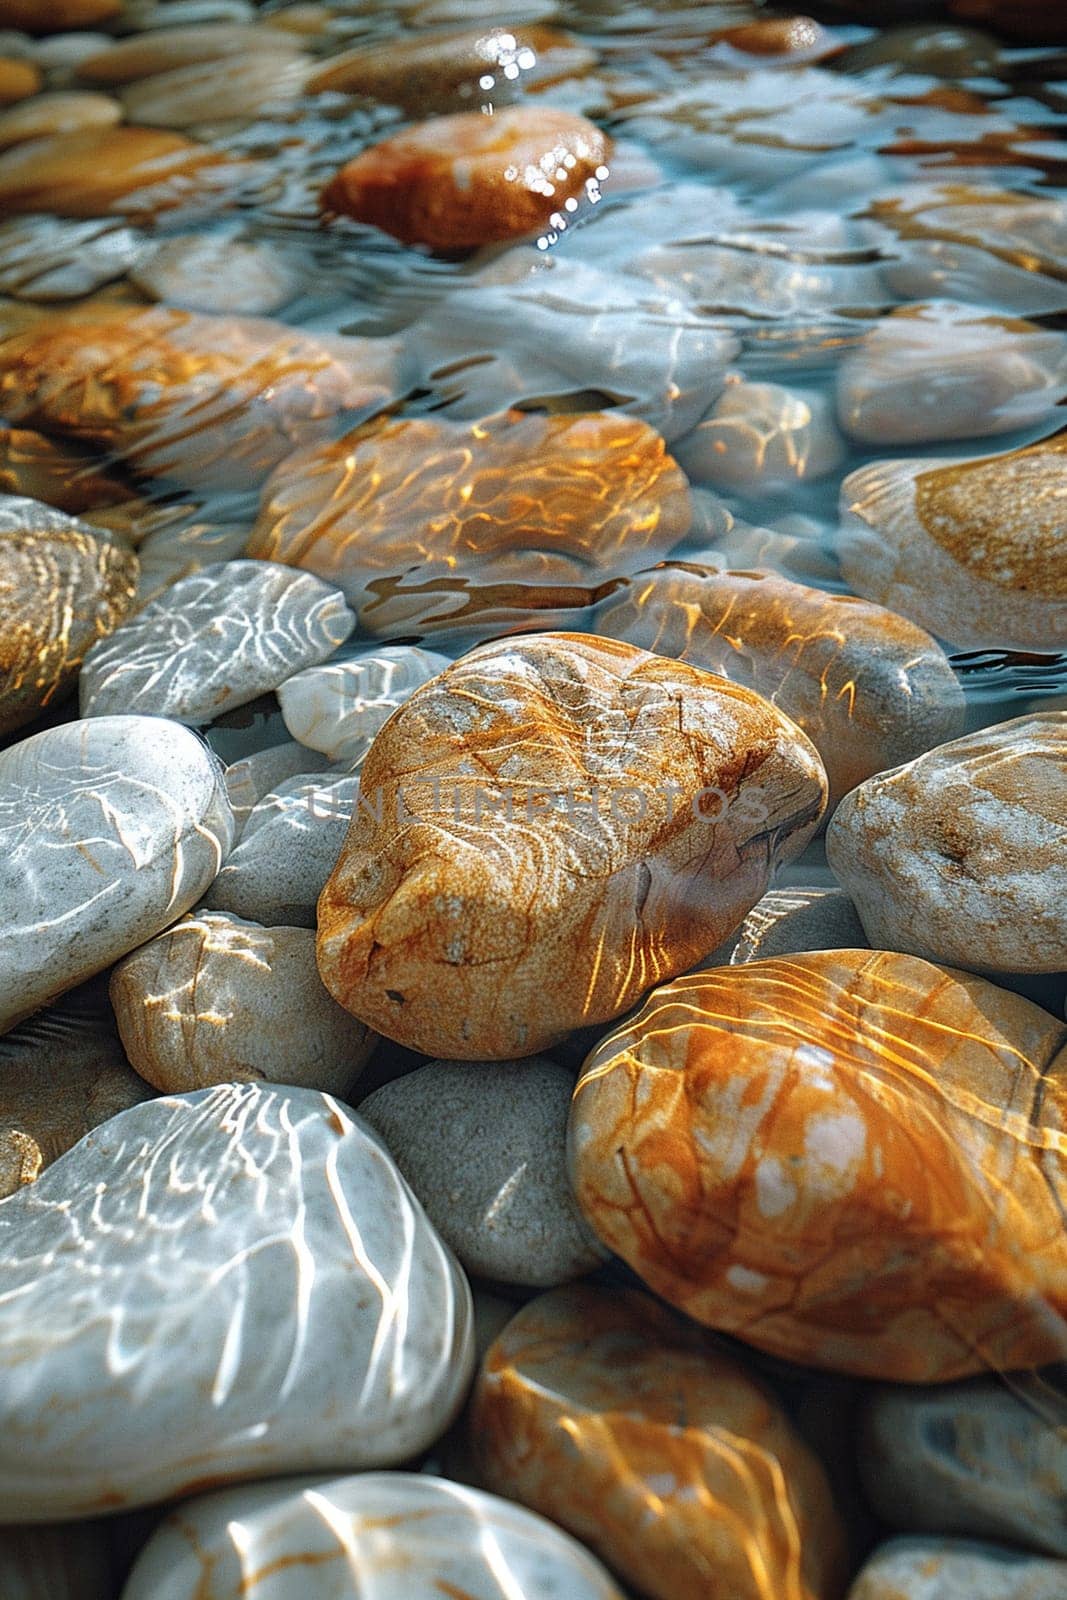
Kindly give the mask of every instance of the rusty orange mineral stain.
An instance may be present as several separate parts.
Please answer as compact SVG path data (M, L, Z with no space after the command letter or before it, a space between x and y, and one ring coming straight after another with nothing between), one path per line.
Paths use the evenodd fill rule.
M1067 1027L1038 1007L985 981L908 956L842 949L690 974L656 991L636 1018L593 1050L576 1089L569 1136L575 1194L603 1243L627 1260L653 1289L694 1318L785 1358L863 1376L910 1382L945 1381L985 1370L1022 1368L1062 1358L1067 1304L1067 1131ZM687 1149L686 1160L672 1159L666 1134ZM701 1176L695 1204L690 1167L695 1160Z
M378 227L408 244L424 244L439 250L461 250L523 236L548 223L552 214L583 193L587 182L605 175L612 142L592 123L582 116L543 107L521 106L486 115L477 111L430 119L365 150L339 171L323 192L323 208Z
M622 1578L653 1600L671 1600L713 1592L739 1600L825 1600L838 1596L843 1575L843 1535L820 1464L795 1432L775 1399L726 1350L649 1298L634 1292L576 1286L554 1291L532 1301L513 1318L486 1355L475 1389L468 1428L475 1460L485 1486L550 1517L595 1550Z

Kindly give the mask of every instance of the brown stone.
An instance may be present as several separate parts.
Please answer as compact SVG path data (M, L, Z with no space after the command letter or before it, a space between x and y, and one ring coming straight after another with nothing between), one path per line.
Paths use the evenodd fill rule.
M853 597L826 593L768 573L723 571L708 565L669 563L634 578L597 608L595 630L722 675L767 697L801 726L821 754L830 784L831 804L871 774L909 759L963 730L964 695L944 653L931 636L898 614Z
M777 863L798 853L815 830L825 801L825 778L816 754L800 730L759 696L699 670L614 641L569 634L542 634L482 645L415 692L379 732L361 769L361 796L337 864L318 901L318 966L334 997L379 1031L415 1049L462 1059L499 1059L542 1051L577 1027L617 1016L655 983L686 969L720 943L764 892Z
M59 33L69 30L94 27L118 16L122 8L122 0L0 0L0 28L10 29L39 34Z
M70 687L88 648L117 628L132 606L138 575L138 561L133 552L106 534L29 499L0 499L0 734L24 725Z
M556 1290L529 1303L510 1321L488 1351L478 1377L470 1417L471 1446L485 1486L550 1518L581 1539L649 1600L676 1600L713 1593L735 1600L814 1600L838 1596L844 1576L844 1537L821 1466L795 1431L778 1401L724 1349L641 1293L580 1286Z
M799 15L761 19L729 28L717 36L721 41L746 54L775 57L799 54L807 56L817 49L826 54L832 53L834 40L819 23L810 17Z
M60 443L32 430L17 428L0 428L0 492L35 499L72 515L113 506L132 498L132 491L118 478L104 471L93 454L68 443Z
M17 146L0 155L0 212L9 215L43 212L65 217L96 217L114 214L141 217L237 189L242 178L253 170L248 162L169 131L121 126L53 136Z
M12 105L34 95L40 89L43 79L39 68L32 63L16 58L0 57L0 106L4 107Z
M373 225L409 244L422 244L444 251L469 249L530 234L543 225L571 199L581 197L588 182L606 175L612 142L587 118L550 107L518 106L486 116L479 110L419 123L361 153L340 170L322 193L323 209Z
M101 1123L133 1105L152 1097L152 1089L131 1069L118 1039L103 985L97 981L71 992L59 1003L0 1038L0 1199L35 1181L40 1172Z
M122 120L122 107L109 96L88 92L56 92L36 96L31 100L0 113L0 150L33 139L76 133L88 130L114 126Z
M1061 1360L1067 1307L1067 1027L1040 1008L985 981L905 955L842 949L766 960L689 975L655 992L640 1013L593 1049L575 1092L569 1134L572 1180L579 1203L600 1238L664 1298L697 1320L787 1359L866 1377L922 1384Z
M597 586L665 554L688 533L693 509L686 480L656 431L641 420L609 414L545 415L510 412L472 424L425 418L383 419L284 461L266 485L247 554L304 567L341 587L367 633L382 635L456 627L486 629L556 623L594 600Z
M293 449L328 435L336 411L381 405L395 393L394 349L390 342L315 336L267 319L213 316L173 309L122 306L50 317L0 343L0 405L11 421L57 431L121 454L139 472L177 477L184 483L228 489L256 484Z
M589 71L596 63L596 53L565 31L553 27L516 23L501 27L440 31L363 46L328 59L307 85L310 93L329 91L360 95L416 113L455 111L498 102L511 88L503 68L513 65L518 73L517 86L543 85ZM494 82L485 88L480 80L488 75Z

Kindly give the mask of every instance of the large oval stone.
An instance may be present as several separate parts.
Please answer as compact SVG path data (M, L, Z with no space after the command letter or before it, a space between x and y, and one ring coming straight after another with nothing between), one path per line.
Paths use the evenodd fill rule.
M233 820L219 763L196 735L180 725L156 718L120 716L66 724L41 732L0 753L0 901L7 909L0 930L0 1031L19 1021L162 930L196 902L212 882L233 840Z
M572 1179L580 1205L605 1244L624 1258L656 1292L696 1319L789 1360L894 1381L927 1382L1060 1360L1067 1349L1067 1048L1067 1028L1040 1008L989 983L904 955L840 949L694 973L656 991L637 1016L602 1041L587 1059L573 1102L569 1136Z
M0 1204L0 1364L0 1420L11 1449L0 1466L0 1502L10 1518L41 1521L147 1504L232 1480L330 1468L390 1465L421 1451L445 1429L463 1397L473 1366L470 1293L465 1280L375 1135L335 1101L312 1091L231 1085L136 1106L89 1135L30 1188Z
M174 1513L152 1536L127 1583L121 1600L241 1600L261 1585L255 1574L293 1573L303 1600L341 1600L342 1595L372 1600L522 1600L623 1600L620 1592L592 1555L550 1522L504 1500L428 1474L368 1473L323 1481L296 1480L242 1488L200 1499ZM279 1600L297 1591L271 1586Z
M600 606L595 619L596 630L729 678L766 696L798 723L819 751L830 783L831 805L870 774L908 759L963 730L964 695L946 656L931 635L891 611L850 596L826 593L769 573L723 571L711 565L676 562L639 574Z
M653 1600L673 1600L716 1592L743 1600L789 1595L804 1600L838 1595L843 1574L844 1539L822 1470L771 1394L724 1350L698 1331L638 1292L573 1287L543 1295L520 1310L489 1349L479 1374L470 1415L471 1444L485 1485L548 1516L588 1543L630 1585Z
M35 500L0 493L0 734L24 725L70 687L87 652L121 623L133 603L139 572L137 555L102 529L91 527Z
M318 959L324 981L338 1000L382 1033L414 1048L460 1059L500 1059L543 1050L577 1027L619 1015L654 983L685 969L716 946L762 895L777 862L795 855L813 834L825 801L825 773L801 730L759 696L699 670L614 641L570 634L543 634L483 645L414 693L379 733L361 769L361 795L340 858L320 897Z
M897 769L871 777L842 801L827 833L827 859L856 904L870 943L981 971L1013 973L1058 972L1067 969L1067 711L1050 711L1007 721L946 744Z

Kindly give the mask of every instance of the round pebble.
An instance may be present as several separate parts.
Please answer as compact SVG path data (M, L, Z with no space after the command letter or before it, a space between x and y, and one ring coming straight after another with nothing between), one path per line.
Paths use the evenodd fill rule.
M897 1538L879 1547L869 1559L849 1591L847 1600L1061 1600L1067 1586L1067 1562L1044 1559L991 1543L947 1539Z
M414 646L384 647L375 652L294 673L279 687L278 696L287 729L303 745L327 755L332 761L353 764L362 760L379 730L400 705L418 688L451 665L449 657Z

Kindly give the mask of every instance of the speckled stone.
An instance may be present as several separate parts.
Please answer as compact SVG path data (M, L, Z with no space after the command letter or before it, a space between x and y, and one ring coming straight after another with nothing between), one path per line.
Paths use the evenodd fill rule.
M899 1386L876 1388L863 1402L857 1458L866 1494L876 1511L890 1526L910 1531L1001 1538L1060 1558L1067 1556L1067 1397L1053 1372L1045 1381L1039 1375L1021 1374L1007 1382L992 1377L959 1384L920 1389Z
M0 1592L6 1600L114 1600L110 1553L104 1527L99 1523L73 1523L26 1527L0 1527Z
M311 1091L233 1084L136 1106L92 1133L29 1188L0 1205L0 1260L6 1292L0 1307L0 1353L5 1373L0 1420L14 1451L0 1463L0 1495L6 1515L30 1522L89 1515L186 1495L207 1484L327 1468L340 1459L354 1469L401 1463L429 1445L452 1421L473 1366L470 1294L462 1273L426 1220L380 1142L336 1101Z
M1067 1562L1038 1557L992 1543L936 1538L901 1538L892 1539L875 1550L848 1591L848 1600L1061 1600L1067 1590Z
M691 1317L785 1359L861 1376L923 1384L1061 1360L1067 1347L1067 1244L1062 1219L1067 1190L1062 1131L1067 1113L1067 1028L1041 1008L987 982L904 955L841 950L774 958L692 974L657 990L641 1010L591 1051L576 1089L568 1132L575 1198L604 1244L629 1263L649 1286Z
M838 553L844 578L857 593L897 610L960 649L1005 648L1051 650L1067 645L1067 525L1062 512L1062 487L1067 457L1067 435L1062 435L1005 455L965 460L916 459L878 462L848 475L842 486Z
M581 1600L624 1600L600 1563L552 1523L502 1499L426 1474L368 1474L318 1481L302 1479L236 1489L194 1501L175 1511L152 1537L124 1588L122 1600L269 1600L297 1592L287 1584L298 1581L301 1600L339 1600L340 1595L365 1596L369 1600Z
M196 724L209 722L275 688L295 672L326 660L349 636L356 622L339 591L314 577L279 564L246 560L215 563L178 582L88 652L80 676L80 705L83 718L109 714L122 710Z
M295 673L280 686L278 696L287 729L300 743L322 753L337 762L354 764L364 757L378 731L398 707L423 684L451 665L450 657L414 646L386 647Z
M495 1281L531 1287L551 1287L595 1269L607 1256L589 1230L570 1193L564 1143L574 1074L541 1057L486 1063L435 1061L381 1087L360 1104L360 1114L378 1131L435 1226L469 1272Z
M111 975L109 992L125 1051L139 1074L159 1091L176 1094L228 1082L264 1079L348 1097L378 1038L333 1001L321 983L315 962L315 937L310 929L280 926L266 928L219 911L186 917L120 962Z
M0 734L24 725L71 687L87 652L120 625L133 601L138 574L137 555L105 533L35 500L0 494Z
M360 789L359 773L334 777L325 773L298 776L280 783L253 808L244 825L241 838L205 896L205 907L226 911L271 927L284 924L314 929L317 903L342 849Z
M486 1355L479 1372L470 1417L470 1441L485 1485L550 1517L588 1544L630 1585L651 1600L674 1600L708 1593L709 1573L719 1593L744 1600L790 1595L799 1600L828 1600L839 1593L843 1572L843 1536L821 1468L771 1395L729 1354L643 1294L571 1286L537 1298L516 1314Z
M231 846L233 823L219 764L195 734L177 724L157 718L118 716L68 723L39 733L0 752L0 902L9 909L0 930L0 1030L8 1028L161 931L201 898Z
M412 1048L466 1060L512 1058L548 1048L576 1027L618 1016L654 983L687 968L722 941L765 890L776 862L792 858L813 835L825 801L825 774L801 730L760 697L698 669L610 640L571 634L540 634L481 645L413 695L379 733L362 767L363 794L340 858L319 902L319 967L334 996L377 1030Z
M947 658L932 636L901 616L866 601L802 585L770 572L730 571L709 562L666 562L620 586L595 611L595 630L722 675L767 697L802 728L821 754L830 784L831 806L863 779L957 735L964 727L964 694Z
M125 1109L151 1097L151 1088L132 1070L118 1038L103 982L96 981L79 989L0 1038L0 1199L38 1178L41 1172L89 1131ZM8 1591L0 1582L0 1593L8 1600Z
M827 860L856 904L869 940L877 948L897 949L970 969L1010 973L1057 972L1067 969L1067 711L1049 711L1003 722L942 746L904 766L869 779L841 803L827 832Z

